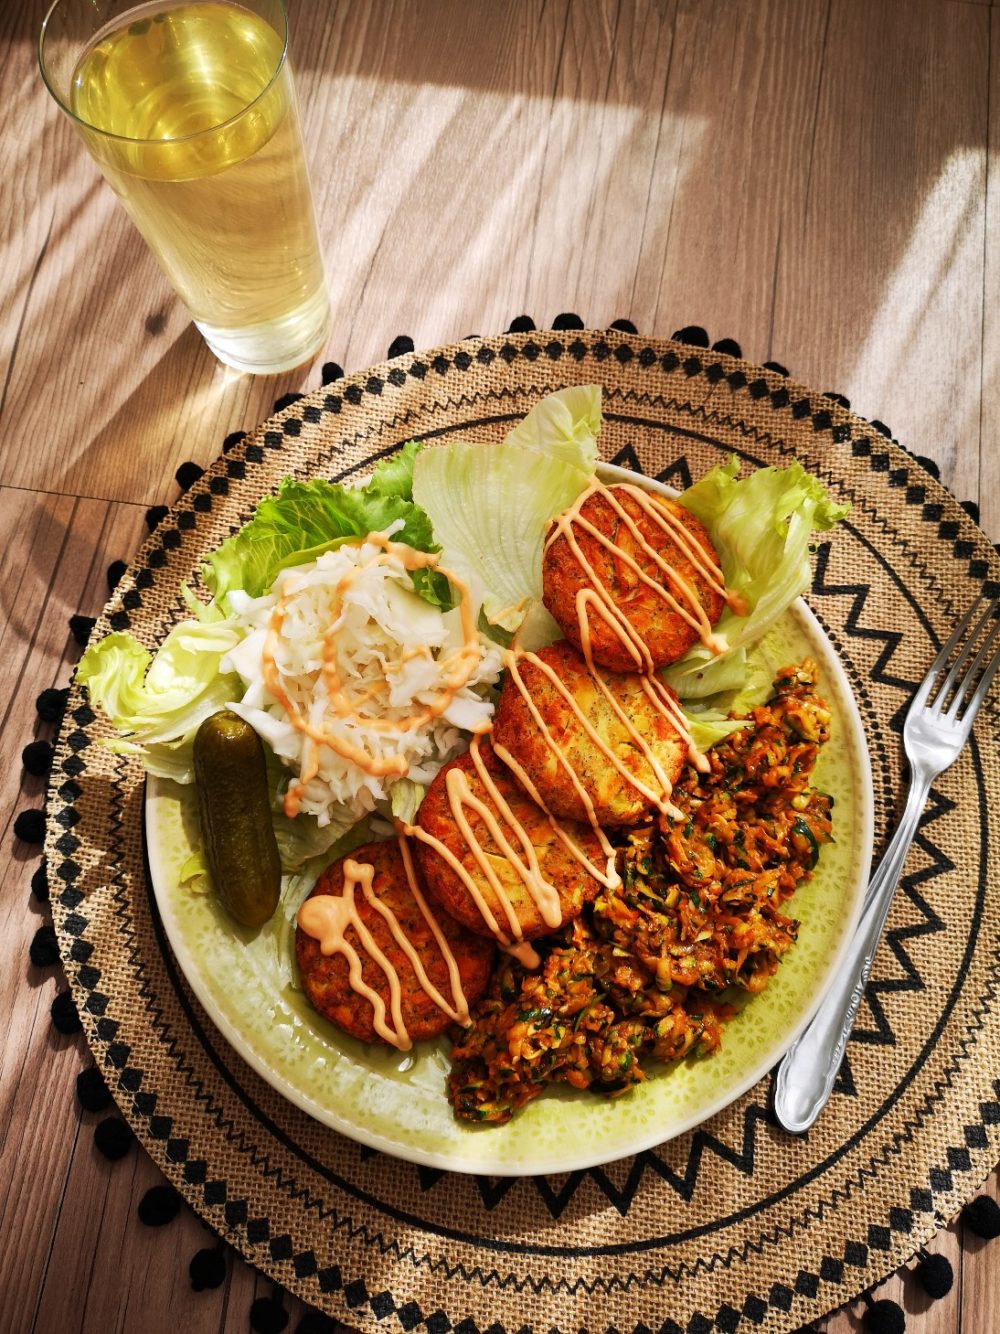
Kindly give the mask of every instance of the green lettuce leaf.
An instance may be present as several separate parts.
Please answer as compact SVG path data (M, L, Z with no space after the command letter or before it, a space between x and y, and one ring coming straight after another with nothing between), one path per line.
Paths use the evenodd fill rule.
M677 499L706 526L718 552L728 587L742 597L747 607L743 615L726 608L715 630L726 638L730 652L718 658L699 644L662 674L682 699L703 698L723 690L738 689L746 672L739 655L762 636L789 605L809 587L811 578L809 555L813 533L830 529L851 507L833 502L820 482L794 460L785 468L765 467L740 480L735 457L728 465L716 467Z
M599 385L579 385L555 392L543 398L505 438L505 443L517 444L582 472L585 480L593 473L597 459L597 440L602 424L601 404L602 392Z
M392 785L389 792L389 803L392 817L408 824L413 824L426 791L426 787L408 778L403 777L396 780Z
M413 470L413 499L428 514L442 549L442 563L468 583L476 606L481 606L487 621L510 633L518 628L532 599L540 599L543 537L550 519L569 507L588 483L596 461L596 436L601 422L599 386L579 386L545 397L499 445L487 446L458 441L420 452Z
M226 611L229 592L238 588L254 598L266 593L280 571L307 562L343 544L358 541L401 520L404 526L396 531L393 539L421 551L438 551L429 517L413 500L412 485L413 463L421 446L411 441L394 457L380 464L365 487L353 488L317 479L301 482L288 477L281 482L277 495L261 500L249 522L204 560L201 576L216 605ZM431 604L448 610L453 604L446 578L424 569L411 575L415 591Z
M221 657L238 643L240 635L230 623L222 621L205 623L183 622L172 628L154 657L129 634L114 632L88 648L77 667L77 678L83 683L92 702L101 707L121 734L142 745L144 757L152 752L154 761L158 754L169 771L163 776L176 777L187 761L178 755L203 720L242 696L243 689L238 675L219 672ZM175 764L168 763L173 752Z
M731 719L728 714L717 708L687 704L683 709L688 730L692 740L697 749L704 752L734 732L748 725L747 720Z

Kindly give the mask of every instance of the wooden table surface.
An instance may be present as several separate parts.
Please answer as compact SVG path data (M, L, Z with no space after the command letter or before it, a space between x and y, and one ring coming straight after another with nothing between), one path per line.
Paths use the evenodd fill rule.
M221 1289L192 1293L186 1265L208 1236L190 1210L163 1230L136 1225L136 1203L161 1175L141 1151L112 1166L94 1150L91 1116L76 1104L73 1080L89 1057L81 1038L58 1037L48 1019L59 971L29 965L28 944L49 915L28 893L36 852L13 838L14 815L42 801L44 781L23 774L19 752L38 730L33 701L43 687L66 684L76 657L66 618L101 610L108 562L130 556L144 534L145 508L175 498L174 470L186 458L207 465L229 431L258 423L280 393L317 386L325 358L354 371L383 358L393 336L407 332L420 347L503 330L522 311L542 326L566 310L599 327L623 316L655 336L694 322L740 342L749 359L782 361L800 381L846 394L861 414L882 419L913 451L934 458L958 498L979 500L985 531L1000 539L1000 173L1000 9L967 0L392 0L351 4L291 3L294 60L335 317L330 343L314 365L278 378L246 378L217 364L40 82L34 56L43 0L5 0L0 11L0 425L2 784L0 1038L0 1330L21 1331L247 1331L250 1302L272 1287L237 1259ZM950 1297L929 1305L911 1276L889 1280L879 1294L902 1301L914 1334L991 1334L1000 1254L952 1225L936 1242L956 1268ZM860 1304L820 1323L832 1334L860 1328ZM291 1331L304 1308L288 1299Z

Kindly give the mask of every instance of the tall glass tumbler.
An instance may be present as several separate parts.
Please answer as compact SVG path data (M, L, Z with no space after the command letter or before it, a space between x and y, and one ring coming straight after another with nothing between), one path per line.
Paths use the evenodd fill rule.
M329 330L330 310L288 54L288 22L282 0L194 0L190 4L162 0L137 6L124 0L56 0L45 18L39 42L40 67L47 86L82 138L219 360L248 373L275 373L301 364L320 350Z

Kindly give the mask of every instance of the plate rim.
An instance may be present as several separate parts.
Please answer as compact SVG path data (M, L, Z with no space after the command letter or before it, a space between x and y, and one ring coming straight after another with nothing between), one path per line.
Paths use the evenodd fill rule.
M441 1152L397 1142L354 1121L345 1120L277 1072L214 1001L197 968L189 966L194 957L187 948L175 914L170 909L170 891L176 889L157 860L158 844L151 816L158 801L168 798L168 780L146 775L142 809L144 840L150 892L179 971L208 1018L242 1060L280 1096L322 1125L366 1147L417 1165L469 1175L491 1174L502 1177L535 1176L585 1170L644 1152L698 1127L736 1101L773 1069L804 1031L822 1003L849 948L864 906L873 852L875 812L870 755L861 715L844 666L815 613L800 596L787 611L801 621L812 635L821 638L829 652L823 669L833 668L840 696L847 706L840 721L849 725L852 747L859 757L858 825L860 829L861 859L846 927L810 1001L793 1024L746 1075L700 1110L674 1126L666 1137L654 1129L637 1138L611 1157L600 1151L547 1160L540 1166L457 1158L453 1151ZM628 482L668 497L677 496L677 490L631 469L598 460L597 471L615 481Z

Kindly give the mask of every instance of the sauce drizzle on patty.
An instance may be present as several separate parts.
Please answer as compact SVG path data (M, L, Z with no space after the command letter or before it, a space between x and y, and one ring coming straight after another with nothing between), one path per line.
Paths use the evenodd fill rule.
M611 593L582 550L574 529L580 528L629 569L664 602L666 607L685 621L714 654L725 652L728 646L723 636L716 635L695 589L643 535L636 522L614 494L617 490L630 497L688 560L709 587L739 615L746 611L743 599L726 588L720 565L691 535L676 516L639 487L625 482L610 488L595 477L570 508L553 520L553 529L545 544L545 551L562 536L590 584L577 593L576 606L582 650L590 666L590 613L595 612L615 635L639 671L651 674L655 667L647 645L618 606ZM665 577L658 582L610 537L581 513L583 505L593 495L602 495L644 554Z
M499 924L474 876L442 841L419 826L403 825L403 831L435 849L463 883L485 923L503 949L522 941L523 931L512 902L490 862L490 854L476 836L465 810L469 809L476 813L528 892L545 924L553 930L562 924L563 916L557 889L543 876L532 841L490 774L479 752L479 735L474 735L469 748L478 777L496 811L474 794L462 769L450 769L445 780L450 809L462 838L499 903L507 925ZM594 865L563 824L544 807L526 774L514 767L514 774L545 813L550 825L571 856L594 878L609 889L621 883L614 866L615 852L603 831L596 829L608 864L603 871ZM524 856L518 853L501 827L495 811L503 818Z
M462 987L456 958L417 882L407 839L397 834L398 842L410 891L436 941L447 968L453 1001L449 1003L431 982L419 956L391 908L376 896L373 886L375 868L369 863L345 858L343 892L338 895L316 895L307 899L298 912L298 927L318 941L322 955L343 954L349 965L349 983L355 992L365 997L373 1007L373 1025L380 1039L402 1051L413 1047L402 1014L402 990L398 972L377 944L358 912L355 893L359 887L368 905L381 915L393 937L410 962L420 986L433 1003L454 1021L467 1026L470 1022L469 1007ZM388 1022L384 998L363 980L361 958L345 933L352 927L368 955L381 968L389 987L391 1026Z
M478 742L489 726L473 735L469 750L479 779L494 809L474 793L464 770L450 769L445 780L451 815L482 876L499 903L504 921L499 923L474 876L442 841L417 825L399 824L397 834L410 888L448 963L454 1005L449 1005L432 984L393 912L373 894L373 866L346 859L343 894L308 898L297 916L300 928L319 941L322 954L343 953L349 962L350 985L373 1004L375 1030L383 1040L405 1051L412 1045L402 1020L400 978L358 916L354 895L358 885L406 954L425 993L457 1022L470 1023L454 957L418 885L406 836L415 837L436 850L462 882L500 948L531 965L532 948L526 944L515 908L466 812L474 812L526 888L546 926L554 930L563 923L558 891L543 876L534 845L482 761ZM496 753L546 815L555 834L587 873L611 891L622 885L615 864L615 850L596 819L595 804L528 693L518 662L526 660L546 675L608 761L656 809L676 816L670 781L651 748L594 667L590 631L591 609L606 623L632 657L649 701L687 745L690 762L703 773L710 768L706 757L695 747L678 700L656 675L650 652L582 551L573 529L578 526L624 563L696 631L703 644L716 654L726 651L725 638L715 634L695 588L647 540L612 491L595 477L571 508L556 518L545 548L562 535L590 583L576 597L582 653L591 677L649 764L660 790L652 790L615 755L553 670L535 654L515 646L505 654L505 664L544 739L576 789L607 862L604 870L594 865L561 822L547 808L530 776L505 748L495 747ZM335 594L335 615L323 641L323 676L331 707L338 717L355 719L385 730L414 728L439 715L469 678L478 659L478 640L468 587L450 571L441 570L461 592L464 643L454 656L455 667L434 703L400 723L372 719L357 712L375 691L349 698L337 671L334 643L340 606L351 582L364 567L358 567L339 581ZM344 739L310 724L282 687L275 654L291 588L282 596L272 613L265 649L265 681L296 727L317 745L328 745L374 774L405 773L405 761L379 760ZM616 488L628 495L669 538L711 588L738 614L745 609L739 596L726 589L720 565L687 531L682 522L639 488L626 483ZM661 584L579 511L588 496L602 494L639 546L665 578ZM438 568L437 558L372 533L367 540L383 548L371 564L398 562L406 569ZM352 925L365 948L383 970L389 986L392 1027L387 1023L385 1001L363 981L360 958L345 936ZM314 761L285 795L287 814L296 813L306 784L316 774ZM502 829L497 814L509 827L511 838Z

